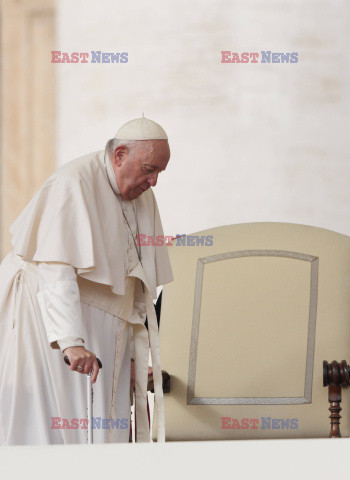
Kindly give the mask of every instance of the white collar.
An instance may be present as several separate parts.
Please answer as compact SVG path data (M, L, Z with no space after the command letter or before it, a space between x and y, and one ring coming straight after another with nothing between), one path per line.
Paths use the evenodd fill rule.
M114 172L110 158L110 157L107 151L104 152L104 153L106 161L107 173L108 177L110 181L111 186L115 194L120 195L122 195L121 194L116 181L116 177Z

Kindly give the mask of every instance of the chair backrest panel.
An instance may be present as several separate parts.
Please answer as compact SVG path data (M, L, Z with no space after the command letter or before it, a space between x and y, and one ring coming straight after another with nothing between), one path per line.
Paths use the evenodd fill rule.
M311 437L328 437L330 431L328 389L323 387L322 370L323 360L350 360L350 237L327 230L303 225L272 223L256 223L220 227L195 233L187 245L178 245L176 240L169 249L175 281L164 287L160 325L160 335L162 368L171 374L171 393L165 394L166 440L194 440ZM343 388L341 436L349 436L348 390ZM212 238L208 246L194 245L199 237Z

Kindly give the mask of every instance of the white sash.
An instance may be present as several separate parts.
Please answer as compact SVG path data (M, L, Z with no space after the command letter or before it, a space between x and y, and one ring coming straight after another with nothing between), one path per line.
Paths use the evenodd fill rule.
M134 300L134 305L147 315L148 323L148 335L144 324L145 316L140 314L140 321L136 323L133 317L132 322L133 328L135 355L135 387L137 426L137 442L150 442L150 435L147 410L147 396L148 366L149 346L151 350L155 398L154 409L157 421L157 442L165 442L165 424L163 394L159 342L158 327L156 315L152 297L147 285L143 270L139 262L129 275L142 280L135 283ZM145 286L142 292L141 285Z

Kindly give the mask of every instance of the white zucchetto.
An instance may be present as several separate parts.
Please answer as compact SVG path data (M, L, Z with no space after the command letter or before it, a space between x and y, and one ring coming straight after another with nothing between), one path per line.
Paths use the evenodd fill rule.
M126 140L153 140L159 139L168 140L167 134L163 128L157 123L143 116L143 117L132 120L123 125L116 133L115 138Z

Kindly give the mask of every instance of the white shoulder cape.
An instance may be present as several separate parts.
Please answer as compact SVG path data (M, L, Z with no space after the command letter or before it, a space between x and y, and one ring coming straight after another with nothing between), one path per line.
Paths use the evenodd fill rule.
M60 262L69 264L76 268L78 275L94 282L109 285L115 294L124 295L125 291L124 240L124 225L121 207L109 183L103 164L104 151L98 151L71 161L59 168L44 184L21 213L10 228L14 252L27 262ZM141 246L142 265L153 300L157 296L156 287L172 281L173 277L166 246L151 246ZM155 237L163 234L162 224L153 191L149 189L135 200L139 225L139 233Z

